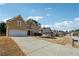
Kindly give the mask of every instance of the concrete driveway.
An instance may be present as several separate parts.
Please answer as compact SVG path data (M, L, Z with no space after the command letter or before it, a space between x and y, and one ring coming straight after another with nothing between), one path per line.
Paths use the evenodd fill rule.
M66 55L68 56L69 55L73 56L71 55L79 55L79 49L65 46L57 44L54 44L43 40L39 40L42 38L30 37L12 37L12 38L18 45L23 51L26 55L35 56L55 56L53 55L58 56L60 55L61 56L65 55L63 56L67 56Z

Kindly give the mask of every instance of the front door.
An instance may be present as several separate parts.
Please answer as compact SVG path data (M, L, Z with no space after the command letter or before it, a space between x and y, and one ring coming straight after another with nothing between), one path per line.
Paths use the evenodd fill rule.
M28 36L30 36L31 32L30 34L30 29L28 32Z

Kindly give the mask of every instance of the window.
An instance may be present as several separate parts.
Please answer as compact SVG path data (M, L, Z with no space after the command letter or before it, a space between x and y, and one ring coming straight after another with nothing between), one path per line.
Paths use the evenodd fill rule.
M21 21L17 21L17 26L21 26Z

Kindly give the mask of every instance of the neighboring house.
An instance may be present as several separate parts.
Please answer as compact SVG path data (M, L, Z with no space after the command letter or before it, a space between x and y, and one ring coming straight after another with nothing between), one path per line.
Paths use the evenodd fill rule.
M33 28L33 25L32 28L29 28L30 25L24 21L22 17L21 16L17 16L12 18L8 20L7 21L7 36L21 36L19 37L23 36L27 36L34 35L35 31L36 33L39 32L39 28Z
M62 31L53 31L53 35L55 36L59 36L59 37L67 35L66 34L66 32Z
M45 26L42 30L42 32L43 36L50 37L52 36L52 31L50 27L45 28Z
M45 26L42 30L43 37L44 36L49 37L53 36L53 37L58 36L62 37L60 36L65 36L65 32L63 31L59 31L53 30L52 31L50 27L45 28Z

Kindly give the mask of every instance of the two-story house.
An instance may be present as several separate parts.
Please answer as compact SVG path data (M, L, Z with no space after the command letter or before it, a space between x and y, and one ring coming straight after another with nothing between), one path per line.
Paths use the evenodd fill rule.
M20 36L21 37L21 36L30 36L30 35L34 35L34 33L39 33L40 32L40 27L37 27L34 25L34 23L33 24L31 23L31 24L29 24L24 21L23 18L20 15L12 18L11 19L7 20L7 31L6 31L6 34L7 36ZM32 22L33 22L33 21Z

